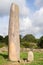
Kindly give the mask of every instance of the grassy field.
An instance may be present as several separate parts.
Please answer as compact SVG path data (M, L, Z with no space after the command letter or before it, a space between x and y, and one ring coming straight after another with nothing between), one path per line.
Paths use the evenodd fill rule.
M43 65L43 52L34 52L34 61L30 63L23 63L23 62L19 65ZM8 63L13 63L15 62L8 61L8 53L6 52L2 52L4 53L0 53L0 65L13 65ZM20 57L21 59L26 58L27 58L27 53L25 52L21 52Z
M43 65L43 51L42 53L40 52L34 52L34 61L28 64L27 62L25 65ZM27 57L27 53L21 53L21 58L26 58ZM23 64L22 63L22 65L23 65Z

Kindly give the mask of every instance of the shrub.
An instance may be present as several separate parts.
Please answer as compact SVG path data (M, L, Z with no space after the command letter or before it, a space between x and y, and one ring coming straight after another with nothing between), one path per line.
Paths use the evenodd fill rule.
M38 44L39 48L43 48L43 35L39 40Z

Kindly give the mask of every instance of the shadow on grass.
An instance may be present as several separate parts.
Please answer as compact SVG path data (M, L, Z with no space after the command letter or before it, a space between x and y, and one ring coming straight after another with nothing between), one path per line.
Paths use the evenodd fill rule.
M0 53L0 57L1 55L4 59L8 59L8 55Z

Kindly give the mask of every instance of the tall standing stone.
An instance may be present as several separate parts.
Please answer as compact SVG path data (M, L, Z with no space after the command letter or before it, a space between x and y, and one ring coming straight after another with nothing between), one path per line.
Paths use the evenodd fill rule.
M14 61L19 61L20 59L20 46L19 33L19 7L15 4L14 3L11 5L10 14L9 27L9 34L8 32L9 38L9 47L8 48L9 60Z

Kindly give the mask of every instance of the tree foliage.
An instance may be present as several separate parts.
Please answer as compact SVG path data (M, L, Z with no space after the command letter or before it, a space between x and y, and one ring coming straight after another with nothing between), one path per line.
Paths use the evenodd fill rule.
M38 48L43 48L43 36L41 37L39 38L41 39L36 39L32 34L28 34L23 37L20 35L20 46L24 48L24 47L27 48L35 48L40 47ZM2 46L4 42L5 45L8 45L8 35L3 38L4 37L0 35L0 45L2 42Z
M31 34L26 34L28 35L24 36L23 40L24 38L24 41L31 42L36 42L36 41L35 37Z
M7 46L8 44L8 36L9 35L5 36L4 41Z
M43 35L39 40L38 45L40 48L43 48Z
M3 36L0 35L0 42L4 42L4 40Z

